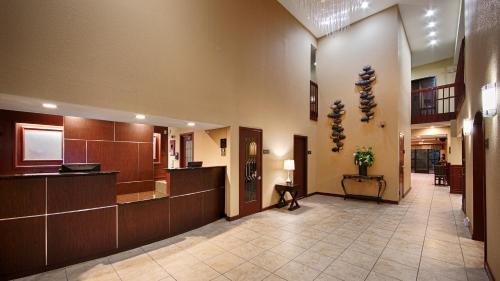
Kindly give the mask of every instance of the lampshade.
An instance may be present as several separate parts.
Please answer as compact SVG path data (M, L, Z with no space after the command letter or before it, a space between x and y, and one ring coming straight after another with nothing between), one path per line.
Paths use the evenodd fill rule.
M467 136L471 134L473 129L473 120L471 119L467 119L463 120L463 134Z
M492 117L496 115L497 113L497 90L496 83L491 83L482 87L482 104L483 116L486 117Z
M290 171L294 170L295 169L294 160L285 160L284 163L284 169Z

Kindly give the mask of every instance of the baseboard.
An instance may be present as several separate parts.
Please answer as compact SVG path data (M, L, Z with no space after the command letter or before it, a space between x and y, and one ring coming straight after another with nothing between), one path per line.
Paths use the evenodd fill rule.
M228 221L232 221L236 220L240 218L240 216L238 215L231 217L230 217L226 215L225 219Z
M495 277L493 275L491 271L488 263L486 259L485 258L484 267L488 277L491 281L495 281Z
M318 194L317 195L331 196L334 197L344 198L345 196L341 194L330 193L320 192L316 192L310 195ZM383 199L380 201L384 203L395 204L400 204L398 203L400 202L391 200ZM364 199L356 198L358 199L356 200L366 200Z
M407 196L412 189L411 185L410 187L405 193L404 191L403 198Z

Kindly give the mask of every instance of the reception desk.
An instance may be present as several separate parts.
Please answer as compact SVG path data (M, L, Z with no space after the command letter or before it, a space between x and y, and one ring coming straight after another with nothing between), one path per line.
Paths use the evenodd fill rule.
M116 182L117 172L101 172L89 173L0 175L0 265L0 280L23 276L105 256L173 236L199 227L224 217L226 167L204 167L188 169L167 169L167 192L158 190L128 194L116 195Z
M225 202L225 181L226 169L223 165L216 167L185 168L177 169L167 169L167 192L170 192L171 216L171 234L174 235L194 229L214 221L224 216Z
M116 172L95 172L97 173L37 174L29 174L0 176L0 254L0 280L59 267L111 253L116 249Z

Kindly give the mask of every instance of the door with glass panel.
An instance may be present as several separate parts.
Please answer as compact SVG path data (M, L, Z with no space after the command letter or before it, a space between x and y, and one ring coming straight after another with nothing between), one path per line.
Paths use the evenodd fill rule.
M180 167L182 168L187 167L188 163L194 161L194 135L191 131L191 133L181 134L180 137Z
M246 216L261 211L262 205L261 199L262 189L262 130L249 128L240 127L239 132L239 194L240 208L239 212L240 216Z

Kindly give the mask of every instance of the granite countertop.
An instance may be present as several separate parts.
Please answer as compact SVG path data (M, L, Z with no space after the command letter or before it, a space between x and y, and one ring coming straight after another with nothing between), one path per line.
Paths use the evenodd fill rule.
M169 196L167 194L160 191L146 191L144 192L140 192L124 194L117 195L117 204L124 204L137 202L166 198Z
M194 167L176 168L165 168L165 170L169 172L172 171L181 171L202 169L219 168L223 167L225 168L227 166L208 166L206 167Z
M82 176L107 175L120 173L117 171L102 171L98 172L79 172L57 173L34 173L14 174L0 175L0 179L24 178L48 177L61 177Z

